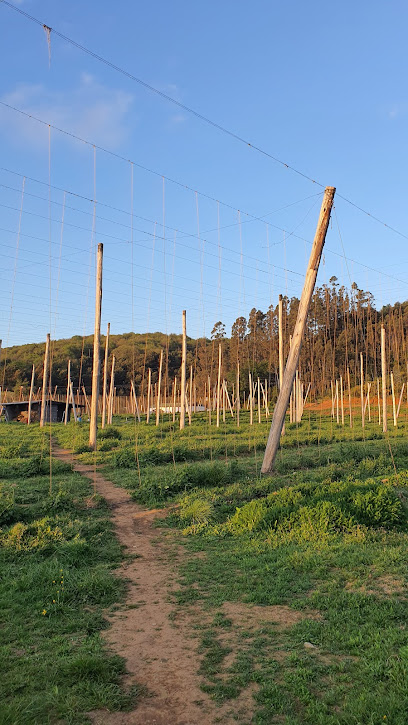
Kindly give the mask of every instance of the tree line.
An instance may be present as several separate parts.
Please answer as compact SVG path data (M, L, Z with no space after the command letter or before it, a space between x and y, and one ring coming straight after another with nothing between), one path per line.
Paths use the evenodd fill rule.
M385 306L377 311L372 293L360 289L354 282L350 289L340 286L336 277L332 277L329 282L315 289L309 313L299 366L300 373L305 382L311 382L315 396L324 395L331 382L349 369L353 385L359 382L360 352L363 356L366 378L373 379L380 374L380 330L383 323L387 332L387 356L389 369L393 370L397 381L407 376L408 301ZM223 321L216 321L210 338L187 339L187 368L192 368L198 390L202 389L209 376L215 383L218 363L218 344L222 346L223 377L232 384L235 380L238 360L240 364L241 391L248 391L248 372L276 387L278 372L278 306L270 305L266 312L252 307L247 317L239 316L233 324L229 336ZM152 369L152 383L157 382L160 354L164 350L164 373L166 384L170 385L175 376L179 377L181 362L181 335L156 333L143 334L130 333L109 336L109 364L115 354L115 383L118 394L129 394L132 378L138 394L145 392L148 368ZM69 339L53 341L51 347L52 385L62 392L66 383L68 358L71 360L71 377L75 388L91 390L93 336L75 336ZM27 392L30 384L32 365L35 365L37 388L41 384L44 350L44 344L28 344L3 349L0 365L0 384L4 389ZM285 359L288 352L299 304L299 298L283 296L283 334ZM102 336L101 345L106 341Z

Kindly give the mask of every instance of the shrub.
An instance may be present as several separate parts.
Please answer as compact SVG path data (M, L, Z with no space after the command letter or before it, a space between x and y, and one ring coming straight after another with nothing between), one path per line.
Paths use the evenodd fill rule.
M106 452L111 450L115 448L119 445L119 442L115 439L106 439L108 440L103 440L103 441L99 446L98 448L100 452Z
M10 443L0 446L0 456L5 459L9 459L20 458L26 455L28 451L27 443L19 442L21 443Z
M181 520L191 523L193 530L198 525L207 525L212 515L212 505L207 499L197 498L191 501L187 499L181 502L179 514Z
M107 427L107 428L100 430L98 435L101 440L110 439L114 439L119 440L123 437L121 433L117 428L113 427Z
M401 524L404 520L404 510L401 502L392 490L382 485L375 490L370 490L365 493L359 492L355 493L351 499L351 507L358 521L368 526L383 526Z
M227 522L227 529L234 534L239 534L253 531L259 528L265 519L267 511L267 506L265 500L255 499L245 504L242 508L237 508L235 513Z
M113 460L113 465L117 468L135 468L137 464L137 461L134 449L124 448L116 453Z
M63 532L59 526L51 527L51 520L47 518L43 518L28 525L18 522L7 532L1 536L0 542L3 547L20 551L29 551L35 549L42 549L63 539Z

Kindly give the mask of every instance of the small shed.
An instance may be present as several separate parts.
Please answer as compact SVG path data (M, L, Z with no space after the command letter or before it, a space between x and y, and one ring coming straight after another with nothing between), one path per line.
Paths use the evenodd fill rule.
M29 401L19 401L17 402L4 402L1 406L4 412L6 422L18 421L27 422L28 418ZM63 422L65 414L66 403L57 401L46 401L46 409L45 420L49 423L51 418L51 422ZM32 401L31 406L31 422L40 421L42 401ZM70 419L72 405L71 402L68 406L68 422Z

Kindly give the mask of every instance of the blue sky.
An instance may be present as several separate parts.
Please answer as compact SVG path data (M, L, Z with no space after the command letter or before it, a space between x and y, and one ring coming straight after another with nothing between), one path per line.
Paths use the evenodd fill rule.
M321 188L224 134L51 34L51 63L44 30L0 3L0 49L1 57L0 100L89 141L86 145L0 105L0 237L1 331L3 345L44 340L47 330L56 338L92 332L93 322L95 244L105 242L103 326L110 320L113 332L181 331L181 309L187 308L189 335L208 335L219 318L229 330L234 319L254 306L266 310L280 292L299 296L321 199ZM408 8L404 2L344 2L333 7L321 2L129 3L22 0L16 6L208 117L324 184L335 185L341 195L408 235L406 191L408 101L405 80L407 74L406 35ZM408 298L408 241L338 198L318 281L324 284L334 273L345 286L352 281L374 293L378 304ZM95 149L94 144L134 163Z

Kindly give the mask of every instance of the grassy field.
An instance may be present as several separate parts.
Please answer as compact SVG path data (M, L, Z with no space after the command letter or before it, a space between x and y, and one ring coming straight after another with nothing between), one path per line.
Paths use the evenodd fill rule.
M367 423L364 432L356 419L353 428L337 426L328 416L307 413L299 426L288 424L273 476L259 477L269 423L249 425L244 412L239 430L232 419L210 429L206 416L197 416L182 433L168 420L157 427L118 419L100 435L97 454L87 449L87 425L54 426L53 435L60 444L75 451L80 460L103 465L106 478L127 488L136 501L148 506L169 506L168 518L160 523L181 533L188 555L181 566L176 607L201 606L205 613L199 630L201 659L196 661L203 687L217 703L232 702L246 691L254 697L253 723L348 725L406 724L408 720L407 533L408 469L407 421L403 421L384 438L378 423ZM76 475L53 464L53 489L50 495L46 447L37 428L1 427L0 438L3 513L1 522L2 568L5 572L2 611L7 607L7 628L1 630L2 656L7 658L6 715L2 722L52 722L58 718L80 723L82 713L99 706L126 707L130 701L118 688L122 663L105 656L98 633L103 624L102 609L118 600L110 573L120 557L103 504L88 508L89 488ZM63 602L53 601L59 574L64 573ZM19 547L18 526L25 526Z
M109 654L102 644L100 632L106 625L102 611L121 601L125 586L113 576L113 570L121 561L121 550L114 537L105 502L93 494L87 482L63 463L53 461L52 487L50 491L49 438L34 425L30 428L17 424L0 427L0 672L0 725L66 722L71 723L88 722L84 712L101 707L121 709L130 707L135 698L122 692L119 681L124 669L123 661Z

